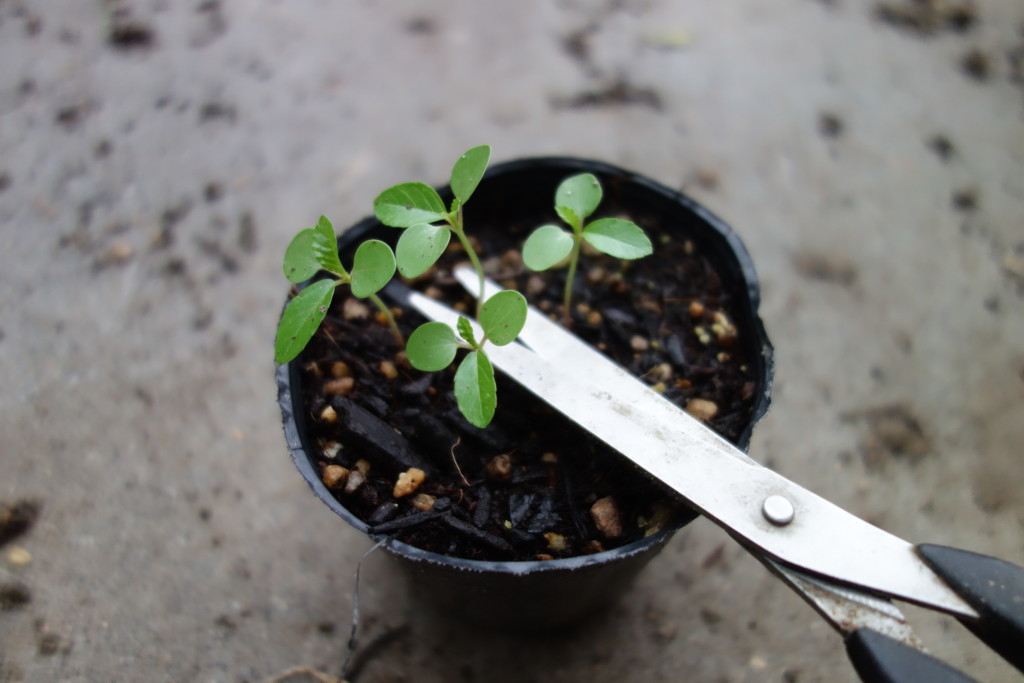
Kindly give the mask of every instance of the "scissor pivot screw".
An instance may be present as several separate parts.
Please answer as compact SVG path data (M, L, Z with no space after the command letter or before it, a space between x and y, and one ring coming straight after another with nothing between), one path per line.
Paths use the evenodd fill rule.
M786 497L779 495L770 495L764 501L762 507L762 514L769 522L777 526L784 526L792 522L795 516L795 509L792 503Z

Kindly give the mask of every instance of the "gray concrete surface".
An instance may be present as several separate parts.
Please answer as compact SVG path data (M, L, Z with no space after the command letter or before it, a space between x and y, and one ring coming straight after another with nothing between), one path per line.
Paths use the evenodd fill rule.
M272 382L271 342L285 287L278 263L291 234L325 212L340 226L367 215L373 195L388 184L414 178L442 182L455 154L488 141L497 159L569 153L618 163L687 190L733 224L750 246L764 283L763 314L779 354L775 405L754 436L752 455L862 516L906 538L959 545L1024 563L1024 418L1024 7L1014 0L977 0L972 24L960 32L947 21L954 2L892 0L885 20L872 2L802 0L682 3L654 0L475 2L263 0L0 0L0 434L0 502L37 498L44 506L36 526L0 550L0 583L28 588L31 601L0 611L0 681L260 681L300 664L335 672L346 643L354 569L369 544L310 497L285 455ZM534 642L483 634L414 611L385 558L371 554L362 574L363 643L398 626L405 630L368 660L362 681L853 681L838 638L798 599L703 519L677 538L611 616L576 633ZM950 618L909 610L931 649L988 682L1020 679Z

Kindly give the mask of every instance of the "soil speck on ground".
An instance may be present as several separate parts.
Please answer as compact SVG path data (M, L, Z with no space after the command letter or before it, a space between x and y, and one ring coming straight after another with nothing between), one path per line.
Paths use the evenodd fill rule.
M980 50L975 48L967 52L961 59L961 67L965 74L978 81L983 82L988 80L991 74L991 61L987 54Z
M20 582L13 581L9 582L0 583L0 611L11 611L21 609L27 606L32 601L32 595L28 586Z
M0 546L29 531L38 519L42 506L38 500L24 499L9 503L0 503Z
M835 113L824 112L819 115L818 127L820 132L824 137L831 138L836 138L842 135L845 127L841 118Z
M947 162L952 158L956 151L955 147L951 140L946 136L941 134L937 134L928 139L928 146L943 162Z
M952 198L952 204L955 209L959 211L966 212L972 211L978 208L979 200L979 192L974 188L962 188L954 192Z
M116 50L126 52L147 49L154 45L156 38L154 29L143 23L128 19L121 19L114 22L108 35L108 44Z
M855 283L857 278L857 270L854 264L841 255L824 253L805 249L795 254L792 259L793 265L798 274L809 280L836 284L846 287Z

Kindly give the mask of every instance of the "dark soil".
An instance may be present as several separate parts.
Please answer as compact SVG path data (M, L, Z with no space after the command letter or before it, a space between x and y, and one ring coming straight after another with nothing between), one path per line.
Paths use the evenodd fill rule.
M340 484L334 495L376 532L428 550L464 558L507 560L546 559L592 553L638 540L664 526L688 519L693 514L679 499L619 455L498 372L498 410L492 425L483 431L468 424L459 413L452 393L453 371L425 374L407 366L390 331L371 315L346 318L340 289L323 327L300 359L311 440L321 451L318 460L321 471L334 464L352 470L369 463L365 484L347 492ZM682 406L695 397L714 402L718 410L710 425L734 441L749 424L756 390L754 364L738 340L749 331L732 327L740 297L725 290L714 262L695 242L675 234L670 239L653 217L630 216L646 228L655 243L655 255L629 264L602 256L584 256L575 285L572 330ZM536 275L522 267L517 248L538 221L486 231L477 228L483 255L500 255L484 262L491 278L526 293L532 304L560 320L564 269ZM435 272L411 285L441 295L449 304L470 310L473 304L449 273L465 256L454 243ZM396 499L392 494L398 474L415 465L428 475L415 494ZM399 322L406 336L424 320L413 312L399 310ZM622 526L619 534L596 514L598 510ZM394 363L398 375L388 380L381 363ZM322 418L328 405L337 417Z

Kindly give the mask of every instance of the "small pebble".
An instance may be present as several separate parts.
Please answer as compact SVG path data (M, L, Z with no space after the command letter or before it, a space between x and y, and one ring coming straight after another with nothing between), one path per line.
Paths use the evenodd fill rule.
M323 448L324 456L329 459L335 459L342 448L341 442L332 441L325 444Z
M351 470L344 484L344 492L347 494L351 494L357 491L366 481L366 475L358 470Z
M351 376L351 370L347 363L340 361L334 361L331 366L331 375L335 378L345 378Z
M334 395L347 396L352 392L355 383L354 378L350 377L341 378L330 380L324 383L324 393L328 395Z
M394 363L390 361L382 361L379 367L381 372L387 379L392 380L398 377L397 369Z
M427 297L435 300L439 300L443 298L444 294L442 290L438 286L431 285L426 288L423 293Z
M532 297L538 296L540 294L546 289L546 283L539 275L532 275L528 280L526 284L526 293Z
M356 470L360 472L364 475L368 474L370 470L370 462L365 459L358 459L355 463L353 467Z
M688 311L691 317L698 318L702 316L705 311L705 307L701 302L697 301L692 301L689 306Z
M724 312L716 311L713 316L714 321L712 325L712 330L717 340L721 343L727 343L735 340L737 336L737 330Z
M508 249L501 257L501 263L505 268L516 271L520 270L523 264L521 253L515 249Z
M706 399L699 398L689 399L686 405L686 412L697 419L704 421L712 420L717 415L718 407L716 403Z
M323 483L330 489L337 489L345 486L350 474L349 470L338 465L328 465L324 470L322 476Z
M712 340L712 336L704 326L696 326L694 330L699 342L704 345L710 344Z
M345 320L364 319L370 316L370 311L368 307L354 298L347 298L343 305L343 316Z
M426 477L425 472L418 468L412 468L400 474L393 490L393 497L398 498L406 496L414 492L422 484Z
M425 493L418 493L410 501L412 506L419 511L425 511L433 509L436 502L436 497Z
M546 464L558 464L558 457L555 453L551 452L546 452L541 456L541 461Z
M131 243L124 241L117 241L111 245L107 253L107 257L111 263L118 264L126 263L134 254L134 248Z
M659 382L667 382L673 377L673 370L670 363L664 362L666 363L661 363L655 366L648 374L651 378Z
M332 406L328 405L323 410L320 415L321 422L328 424L332 424L337 421L337 412Z
M548 532L543 534L549 549L558 552L564 551L568 549L568 542L564 535L553 532Z
M586 321L589 325L596 326L601 324L602 320L602 316L599 311L593 310L588 313L586 317Z
M613 497L609 496L599 499L591 506L590 511L591 517L600 534L607 538L617 538L622 535L623 531L619 510L616 502Z
M639 335L634 335L630 341L630 345L633 351L640 353L648 350L650 346L650 342L645 338Z
M17 567L22 567L31 563L32 557L28 551L19 546L12 546L7 553L7 559L10 564Z
M492 458L485 468L485 472L488 479L498 482L508 482L511 478L512 468L510 455L505 454L500 454Z

